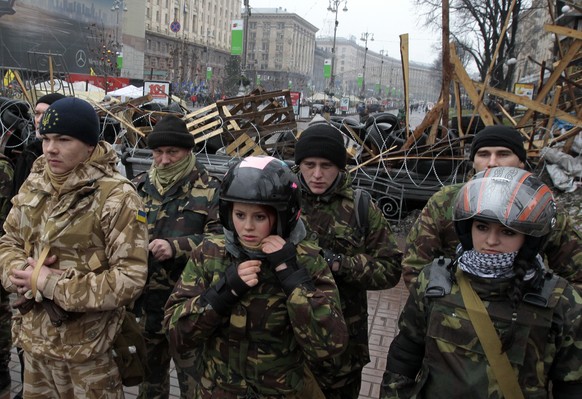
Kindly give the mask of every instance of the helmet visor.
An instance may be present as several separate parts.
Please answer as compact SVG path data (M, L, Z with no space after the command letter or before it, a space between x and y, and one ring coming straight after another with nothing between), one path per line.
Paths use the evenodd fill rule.
M457 195L453 217L453 221L460 221L472 218L500 223L513 230L526 235L540 237L549 233L554 223L555 217L555 204L551 190L544 184L532 177L529 173L525 172L520 176L489 176L472 180L467 183Z

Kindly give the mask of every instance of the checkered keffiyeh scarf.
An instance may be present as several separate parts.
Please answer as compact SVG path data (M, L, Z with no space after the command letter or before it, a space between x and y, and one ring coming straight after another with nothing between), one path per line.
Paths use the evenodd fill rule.
M459 259L459 268L463 271L482 278L510 278L514 276L513 264L518 252L505 253L499 254L488 254L480 253L474 250L469 250L464 252L463 252Z

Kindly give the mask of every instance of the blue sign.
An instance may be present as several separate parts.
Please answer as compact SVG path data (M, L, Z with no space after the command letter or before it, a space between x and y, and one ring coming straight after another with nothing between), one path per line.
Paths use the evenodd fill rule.
M176 20L174 20L170 25L170 30L175 33L179 32L181 28L181 27L180 23Z

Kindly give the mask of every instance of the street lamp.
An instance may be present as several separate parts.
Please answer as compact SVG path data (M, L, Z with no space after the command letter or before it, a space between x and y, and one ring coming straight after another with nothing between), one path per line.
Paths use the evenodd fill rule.
M206 74L205 79L207 87L207 90L211 91L210 90L210 84L209 82L212 78L212 71L209 60L210 54L209 40L214 38L214 36L211 30L207 28L206 41Z
M381 92L382 94L382 82L383 66L383 62L384 64L383 58L386 53L387 56L387 52L384 51L386 50L380 50L381 60L381 66L379 80L378 96L381 97L382 97Z
M373 33L367 31L364 33L362 33L360 40L365 42L364 60L363 65L362 86L361 98L365 98L365 86L366 64L366 60L368 48L368 40L373 41L374 41Z
M125 3L125 0L113 0L111 10L112 12L116 12L115 42L116 56L117 75L119 75L121 71L117 62L120 62L118 57L122 57L122 52L123 44L119 41L124 42L120 36L120 13L122 11L127 13L128 9Z
M335 13L334 27L334 31L332 47L331 72L330 80L329 82L328 93L331 99L333 95L335 83L336 44L337 27L339 23L338 18L339 5L343 2L344 6L343 11L346 12L348 11L347 6L347 0L329 0L329 4L327 10L331 12Z

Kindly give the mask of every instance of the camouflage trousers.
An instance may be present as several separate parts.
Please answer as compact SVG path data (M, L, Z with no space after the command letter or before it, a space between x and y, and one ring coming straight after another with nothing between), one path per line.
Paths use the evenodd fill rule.
M83 398L90 399L124 399L124 393L119 372L111 351L81 363L74 363L46 358L24 352L25 364L23 399L44 399L48 398L71 399Z
M195 377L195 361L200 359L192 352L178 353L170 348L169 341L166 335L159 333L154 333L142 332L146 345L148 372L144 381L140 386L138 399L165 399L169 398L170 384L170 361L173 359L176 371L182 399L188 399L195 398L196 387L197 383Z

